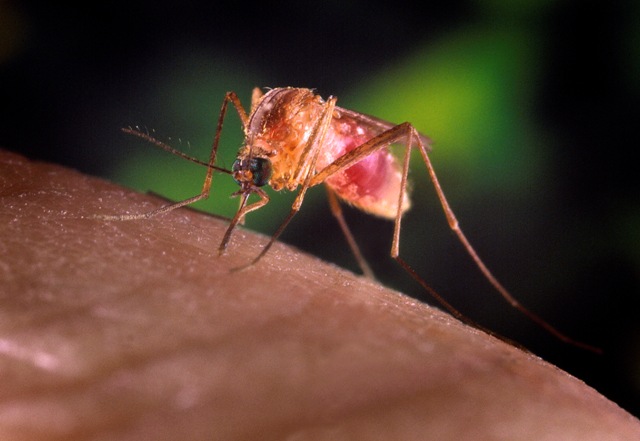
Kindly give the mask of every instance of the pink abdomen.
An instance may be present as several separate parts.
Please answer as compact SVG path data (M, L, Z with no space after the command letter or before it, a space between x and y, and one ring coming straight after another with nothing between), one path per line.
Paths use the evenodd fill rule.
M354 165L347 169L329 176L325 182L341 199L367 212L387 218L394 218L398 210L398 203L401 185L401 173L400 168L394 156L389 151L387 145L364 157ZM333 121L316 166L318 172L346 153L353 150L375 136L375 133L368 133L350 119L341 119ZM403 212L409 208L410 203L406 192L401 206Z

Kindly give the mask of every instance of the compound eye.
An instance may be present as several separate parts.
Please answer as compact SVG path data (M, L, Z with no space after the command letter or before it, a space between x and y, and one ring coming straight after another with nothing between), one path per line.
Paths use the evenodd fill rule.
M250 181L255 186L260 187L265 185L269 182L272 172L271 161L265 158L252 158L249 160L236 159L232 167L234 178L239 185L242 181Z
M253 175L253 184L259 187L266 185L269 182L272 172L271 160L264 158L253 158L250 162L250 169Z

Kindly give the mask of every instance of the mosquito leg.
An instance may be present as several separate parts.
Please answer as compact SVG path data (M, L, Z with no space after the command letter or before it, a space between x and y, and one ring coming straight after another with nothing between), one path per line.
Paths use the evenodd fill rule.
M229 241L233 230L249 211L255 210L265 205L269 200L268 196L261 189L255 189L261 198L261 200L244 208L244 205L251 193L243 193L242 198L241 207L232 220L227 230L219 247L219 254L223 253ZM269 241L255 258L247 264L234 269L237 271L250 267L258 262L270 249L295 215L299 210L301 204L304 197L304 192L300 191L288 215L280 225Z
M242 194L239 208L234 217L231 221L219 246L218 250L220 255L225 251L231 236L232 232L238 224L241 224L246 214L250 212L258 209L267 204L270 200L266 192L259 188L255 188L251 192L247 192ZM249 196L254 193L260 197L260 200L249 205L246 205Z
M214 168L209 168L207 171L201 192L197 195L187 199L166 205L154 210L148 212L136 214L110 215L99 214L91 216L91 218L108 221L125 221L145 219L149 219L154 217L194 203L200 200L206 199L209 196L213 172Z
M391 250L391 257L399 263L415 280L453 315L460 320L475 326L476 325L451 305L420 277L399 255L399 240L401 227L402 209L402 202L406 191L411 149L414 137L426 151L426 146L421 144L420 137L412 126L408 123L402 123L380 134L337 159L326 167L313 177L311 185L316 185L323 182L332 175L350 167L365 157L380 149L404 140L406 145L402 174L401 187L398 197L398 210L395 220L393 239Z
M406 147L403 165L401 187L397 214L395 220L393 239L390 256L395 260L427 291L455 316L463 321L473 323L442 298L439 294L424 281L410 265L400 257L400 237L402 214L402 201L406 190L411 148L415 146L419 149L433 184L450 227L484 276L506 301L537 324L562 341L595 352L600 352L600 349L574 340L562 333L519 303L503 286L489 270L470 243L460 227L459 223L444 194L428 155L428 147L424 144L423 139L411 124L403 123L384 132L337 159L314 176L311 182L311 186L324 182L328 177L353 165L365 157L379 149L400 141L404 139Z
M439 199L449 226L478 268L489 282L509 304L528 317L532 321L563 342L598 353L602 352L599 348L577 341L567 336L548 323L539 316L528 309L515 299L489 270L469 241L462 230L458 221L445 196L430 159L426 148L418 137L417 131L411 126L411 138L416 140L419 150ZM400 248L399 244L401 211L396 217L396 231L394 235L394 244L391 255L419 282L424 286L413 270L399 256ZM409 155L407 151L403 172L403 192L406 185L406 175L408 171ZM412 141L408 145L407 150L411 148Z
M455 317L462 321L480 329L485 329L466 317L448 302L433 288L403 259L399 255L399 248L401 227L402 215L402 203L407 187L408 176L412 147L414 139L418 139L419 135L410 124L404 123L402 131L402 136L406 137L406 146L403 161L401 182L400 189L398 196L398 210L395 218L392 244L390 253L392 258L437 301ZM421 141L417 141L421 145Z
M360 268L365 276L372 280L376 280L373 272L363 256L344 218L342 209L334 191L327 186L325 186L327 191L329 204L333 215L336 219Z
M248 124L248 117L240 101L235 92L227 92L223 101L218 119L217 126L208 162L205 163L189 156L157 140L146 133L132 129L122 129L126 132L142 138L167 151L197 163L202 164L207 166L207 170L201 191L198 195L173 203L164 206L146 213L119 215L96 215L92 217L103 220L114 220L121 221L147 219L169 212L181 207L192 204L200 200L207 199L209 196L214 170L224 171L215 165L215 163L221 132L229 101L233 104L236 109L244 127Z
M403 123L383 132L340 157L313 176L310 182L311 187L322 183L331 176L341 171L345 170L376 151L398 142L406 138L411 127L409 123Z

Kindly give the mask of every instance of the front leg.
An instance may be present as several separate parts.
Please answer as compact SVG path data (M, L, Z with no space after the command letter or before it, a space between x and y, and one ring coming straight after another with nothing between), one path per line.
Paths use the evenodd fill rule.
M252 190L242 193L240 207L231 221L220 244L218 249L219 255L223 254L227 246L233 231L238 224L243 222L245 215L266 205L270 200L266 192L259 188L253 188ZM249 196L254 193L259 196L260 200L246 206Z

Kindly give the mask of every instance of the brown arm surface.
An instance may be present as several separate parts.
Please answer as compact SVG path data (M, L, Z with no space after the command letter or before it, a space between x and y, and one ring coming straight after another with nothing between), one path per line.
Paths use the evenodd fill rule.
M538 358L462 324L442 312L279 243L258 264L239 272L230 271L254 258L269 239L239 228L224 256L216 255L227 222L183 208L149 220L108 222L85 217L97 214L137 213L159 207L162 201L56 165L32 161L0 150L0 440L234 440L238 439L293 440L639 440L640 422L582 382Z

